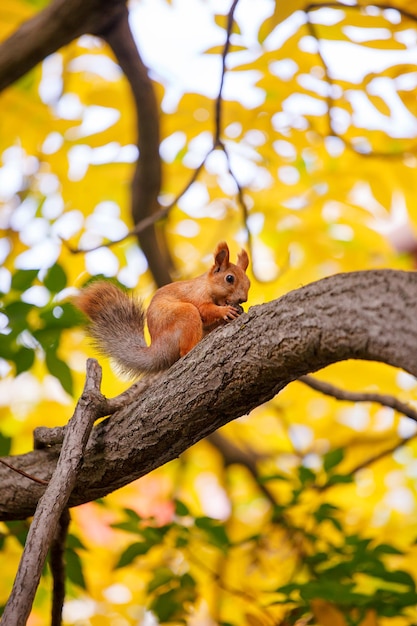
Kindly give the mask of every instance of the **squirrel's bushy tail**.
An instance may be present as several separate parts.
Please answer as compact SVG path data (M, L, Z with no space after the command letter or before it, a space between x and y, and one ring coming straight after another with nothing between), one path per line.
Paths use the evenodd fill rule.
M144 329L145 313L141 303L122 291L112 283L103 281L97 281L84 288L75 301L76 306L91 319L88 331L94 342L95 347L104 355L112 357L122 372L130 376L136 376L144 372L153 372L165 369L170 365L166 363L168 355L155 349L155 345L147 346L144 336Z

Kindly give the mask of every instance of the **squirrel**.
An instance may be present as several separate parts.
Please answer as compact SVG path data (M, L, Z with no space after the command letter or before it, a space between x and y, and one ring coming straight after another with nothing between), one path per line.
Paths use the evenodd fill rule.
M146 312L146 319L151 341L148 347L144 337L145 312L142 303L122 291L111 282L97 281L85 287L75 299L75 304L91 321L88 331L99 351L104 355L111 357L122 372L133 377L143 373L157 372L169 368L173 363L186 354L206 335L218 327L236 319L243 311L241 304L247 300L250 281L245 272L249 263L248 253L243 249L238 255L237 264L230 263L228 244L220 242L214 252L214 263L209 271L193 279L170 283L158 289L155 293Z

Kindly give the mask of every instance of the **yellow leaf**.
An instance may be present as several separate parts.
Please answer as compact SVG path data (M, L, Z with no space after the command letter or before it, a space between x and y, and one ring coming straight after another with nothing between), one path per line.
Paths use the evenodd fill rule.
M259 42L263 43L268 36L274 29L279 24L285 20L297 10L305 10L306 3L302 0L294 0L291 2L276 2L274 13L264 21L259 30L258 37Z

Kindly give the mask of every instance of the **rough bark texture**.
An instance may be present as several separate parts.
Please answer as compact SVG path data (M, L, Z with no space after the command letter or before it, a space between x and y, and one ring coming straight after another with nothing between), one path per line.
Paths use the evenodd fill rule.
M5 607L1 622L5 626L21 626L27 622L49 548L54 541L59 522L68 517L63 513L80 469L84 452L97 412L97 408L104 400L99 389L101 381L101 369L96 360L90 359L87 365L87 378L83 394L78 402L74 415L68 425L57 465L45 492L39 501L34 517L29 529L28 536L11 593ZM69 519L63 524L68 527Z
M417 377L417 273L386 270L378 270L336 275L289 293L278 300L252 308L233 323L211 334L158 379L126 408L100 423L93 430L85 453L83 466L70 500L72 506L101 497L177 457L186 449L221 426L269 400L288 384L300 377L332 363L347 359L377 360L402 368ZM31 515L44 488L0 465L0 520L20 519ZM50 448L31 452L8 459L10 463L39 478L49 479L55 467L59 449Z
M88 33L94 33L107 27L114 22L125 8L125 0L55 0L23 25L5 41L0 46L0 91L12 84L49 55L83 34Z

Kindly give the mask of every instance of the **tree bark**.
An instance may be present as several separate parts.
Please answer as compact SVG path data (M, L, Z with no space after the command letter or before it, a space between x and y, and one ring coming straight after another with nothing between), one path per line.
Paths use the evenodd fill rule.
M0 92L12 84L46 58L50 54L68 44L76 38L86 33L94 34L97 30L101 30L111 25L125 8L125 0L53 0L46 8L24 23L6 40L0 44Z
M228 422L239 417L272 398L290 382L333 363L348 359L359 359L380 361L405 370L417 377L417 273L388 270L376 270L335 275L291 292L277 300L254 307L234 322L212 333L159 378L128 406L100 423L93 429L84 457L83 465L69 503L73 506L102 497L177 457L189 447ZM31 515L45 487L0 465L0 520L21 519ZM48 480L53 473L59 452L59 445L9 458L8 462L34 476Z
M126 0L52 0L47 7L22 24L9 38L0 44L0 93L50 55L85 33L94 34L104 39L110 46L131 88L137 117L137 142L139 155L132 181L131 215L135 225L159 213L160 207L158 198L161 186L161 161L159 151L159 107L149 73L141 58L129 26ZM172 262L163 232L155 224L158 219L149 219L147 227L137 232L140 245L148 261L150 269L158 286L171 282Z
M84 450L97 414L97 408L104 400L100 391L101 369L96 360L89 359L87 363L87 377L84 390L66 430L60 456L53 475L42 497L39 501L33 520L30 526L25 546L11 593L5 607L1 622L2 626L21 626L27 622L49 548L56 537L56 529L61 520L67 528L70 520L64 521L67 516L63 513L81 467Z

